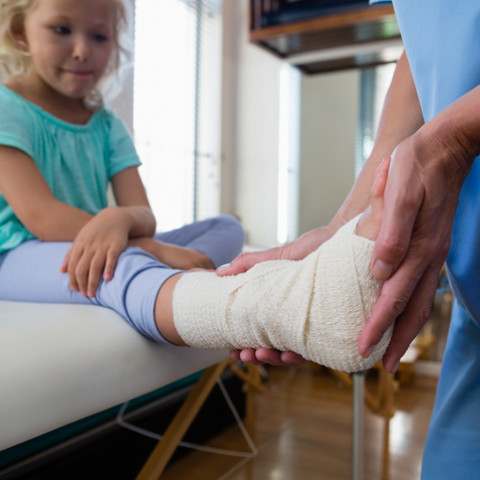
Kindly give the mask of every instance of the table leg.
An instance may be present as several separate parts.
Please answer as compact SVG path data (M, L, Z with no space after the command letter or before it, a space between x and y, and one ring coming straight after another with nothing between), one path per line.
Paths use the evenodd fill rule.
M353 382L353 421L352 450L352 476L353 480L363 480L364 476L364 414L365 372L363 370L362 372L356 372L352 374Z

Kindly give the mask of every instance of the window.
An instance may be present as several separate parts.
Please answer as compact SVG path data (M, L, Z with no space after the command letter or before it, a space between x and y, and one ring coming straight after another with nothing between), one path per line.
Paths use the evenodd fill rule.
M297 236L298 210L299 154L300 102L300 74L298 70L287 64L281 66L280 75L279 120L278 171L278 180L277 241L281 244L294 240Z
M220 169L219 136L221 53L221 17L220 0L136 0L135 42L134 107L133 124L135 143L143 163L141 173L160 230L165 231L199 219L218 214L219 210Z

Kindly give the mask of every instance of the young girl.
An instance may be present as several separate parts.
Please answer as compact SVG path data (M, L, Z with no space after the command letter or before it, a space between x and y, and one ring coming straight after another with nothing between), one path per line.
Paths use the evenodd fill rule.
M190 225L175 231L154 236L156 224L137 170L140 163L133 144L122 123L114 113L102 107L95 87L104 76L119 65L119 30L126 20L124 7L120 0L0 0L0 61L10 78L0 91L0 298L30 301L95 303L113 308L133 324L132 317L139 319L134 328L156 339L162 339L151 319L157 294L164 281L181 270L197 267L212 268L232 260L241 250L244 232L233 217L224 216ZM107 208L106 187L111 182L118 207Z
M388 163L380 166L373 192L371 209L339 230L335 236L302 261L264 262L242 275L222 278L211 272L181 272L195 267L214 268L233 259L239 253L243 240L242 228L233 218L225 216L197 223L166 234L155 235L155 222L136 168L140 164L131 140L117 116L100 105L96 87L103 76L119 62L118 31L126 16L120 0L0 0L0 58L10 78L0 91L0 299L21 301L89 303L114 309L139 332L155 340L206 348L272 348L296 353L330 367L350 371L367 368L383 355L389 340L390 331L366 361L357 354L356 341L379 293L380 285L370 274L369 265L373 242L361 237L376 238L381 219L382 201ZM107 207L106 189L110 180L118 207Z

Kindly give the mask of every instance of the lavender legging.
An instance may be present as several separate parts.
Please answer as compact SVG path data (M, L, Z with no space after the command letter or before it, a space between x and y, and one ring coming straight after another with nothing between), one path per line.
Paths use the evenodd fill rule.
M88 298L70 289L68 275L59 273L60 267L71 243L67 242L44 242L37 240L31 240L0 256L0 300L51 303L93 304L110 308L117 312L135 329L146 336L158 341L165 341L156 327L154 319L154 306L159 289L167 279L182 270L170 268L136 246L127 248L119 258L113 279L108 282L101 280L95 298ZM243 243L243 231L238 221L231 216L223 215L218 217L197 222L172 231L157 234L155 238L160 241L197 250L207 255L216 267L229 262L240 253Z

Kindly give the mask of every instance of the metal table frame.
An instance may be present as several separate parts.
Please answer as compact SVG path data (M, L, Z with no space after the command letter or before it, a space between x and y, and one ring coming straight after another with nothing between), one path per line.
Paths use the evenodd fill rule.
M353 480L363 480L364 476L364 428L365 406L364 393L365 395L365 371L352 373L353 385L353 419L352 426L353 430L352 441L352 476Z

